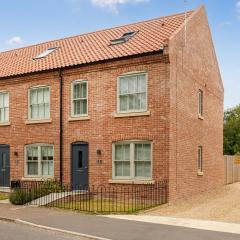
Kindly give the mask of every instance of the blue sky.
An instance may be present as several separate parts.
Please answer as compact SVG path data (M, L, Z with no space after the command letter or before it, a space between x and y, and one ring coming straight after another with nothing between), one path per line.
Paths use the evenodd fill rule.
M184 11L184 0L8 0L6 1L0 1L0 7L1 11L0 18L0 51L16 48L40 42L93 31L100 29L129 23ZM232 107L240 103L240 4L240 0L187 0L187 9L192 9L197 7L202 4L206 6L221 71L225 89L225 108Z

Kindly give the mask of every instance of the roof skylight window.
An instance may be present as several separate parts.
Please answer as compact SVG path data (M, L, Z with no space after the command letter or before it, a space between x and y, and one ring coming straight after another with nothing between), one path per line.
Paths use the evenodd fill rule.
M53 48L49 48L34 58L33 59L35 60L47 57L48 55L55 51L58 47L51 47Z
M111 40L110 39L111 45L114 45L124 43L126 42L137 33L133 31L130 32L127 32L122 35L121 37Z

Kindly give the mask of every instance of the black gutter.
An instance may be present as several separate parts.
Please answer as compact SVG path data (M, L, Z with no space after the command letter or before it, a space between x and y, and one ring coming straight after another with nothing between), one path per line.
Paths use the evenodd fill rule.
M62 94L63 90L63 82L62 69L59 69L60 84L59 91L59 110L60 114L59 121L59 161L60 165L59 169L60 173L60 183L63 183L63 149L62 144L63 146L63 105L62 107L63 102L62 98L63 98Z

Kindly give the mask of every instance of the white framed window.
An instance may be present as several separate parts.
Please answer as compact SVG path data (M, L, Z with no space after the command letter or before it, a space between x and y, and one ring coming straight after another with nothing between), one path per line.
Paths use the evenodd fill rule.
M198 92L198 114L201 118L203 115L203 92L200 88Z
M50 87L48 86L38 86L40 87L36 87L29 89L29 119L32 120L42 120L49 119L50 117Z
M0 123L10 122L9 121L9 92L0 92Z
M139 72L141 73L135 73L123 75L118 77L118 101L117 99L118 104L117 108L119 113L140 112L146 111L147 109L147 73L143 72Z
M203 171L203 154L202 156L203 152L202 150L203 150L202 146L198 146L198 173L202 173Z
M113 144L113 179L152 179L152 143L148 141L127 141L125 142L117 142Z
M45 144L33 144L25 146L25 176L28 177L53 177L54 175L54 149L53 145Z
M72 117L76 117L87 116L88 114L88 84L87 80L77 80L72 83L71 103L72 101L71 113Z

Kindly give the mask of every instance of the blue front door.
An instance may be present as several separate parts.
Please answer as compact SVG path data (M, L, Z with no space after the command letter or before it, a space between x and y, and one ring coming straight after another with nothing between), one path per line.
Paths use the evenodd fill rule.
M72 181L73 189L79 189L79 187L87 187L88 183L88 144L84 142L79 142L72 144Z
M0 145L0 187L9 187L10 185L10 152L9 148L10 149L8 145Z

